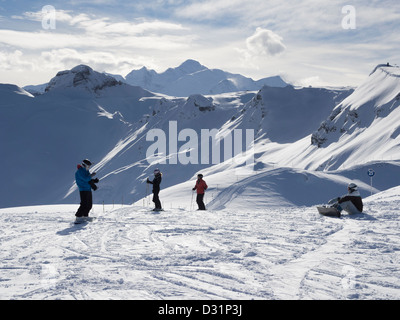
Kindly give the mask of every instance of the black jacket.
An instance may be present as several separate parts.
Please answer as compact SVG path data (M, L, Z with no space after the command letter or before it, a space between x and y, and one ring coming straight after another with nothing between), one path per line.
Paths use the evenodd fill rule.
M152 192L154 193L158 193L160 190L160 186L162 179L162 178L161 174L157 174L159 175L156 175L152 182L148 179L147 178L147 183L149 183L153 185L153 189Z
M363 204L362 199L358 191L351 193L340 198L338 202L339 204L347 201L351 201L357 209L358 210L361 212L363 211Z

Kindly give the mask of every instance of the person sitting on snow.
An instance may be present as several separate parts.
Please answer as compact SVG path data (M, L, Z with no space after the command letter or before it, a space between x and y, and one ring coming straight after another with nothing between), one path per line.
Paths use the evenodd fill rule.
M363 209L363 204L362 199L357 186L355 183L350 183L348 186L348 194L345 195L331 200L330 203L335 202L337 202L332 205L341 213L344 210L350 214L361 213L362 213Z

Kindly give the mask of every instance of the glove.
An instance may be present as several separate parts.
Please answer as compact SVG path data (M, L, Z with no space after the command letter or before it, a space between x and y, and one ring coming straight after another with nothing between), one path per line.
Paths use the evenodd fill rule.
M97 178L91 180L95 183L98 183L99 181L99 179Z
M195 187L191 189L194 190L192 191L196 190L196 187Z
M89 183L92 189L95 191L98 189L97 185L95 184L95 180L93 179L89 181Z

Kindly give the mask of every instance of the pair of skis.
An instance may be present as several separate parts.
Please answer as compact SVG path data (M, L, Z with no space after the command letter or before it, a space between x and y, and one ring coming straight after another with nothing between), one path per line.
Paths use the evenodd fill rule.
M83 224L94 221L97 218L95 217L77 217L77 218L74 222L74 224Z

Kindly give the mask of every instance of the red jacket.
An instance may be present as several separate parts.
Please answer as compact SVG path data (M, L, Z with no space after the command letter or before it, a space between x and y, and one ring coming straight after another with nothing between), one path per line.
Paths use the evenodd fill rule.
M205 181L201 179L202 180L198 179L196 182L196 184L194 188L195 189L197 190L197 194L204 194L206 189L208 188L208 187Z

